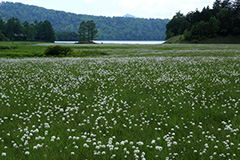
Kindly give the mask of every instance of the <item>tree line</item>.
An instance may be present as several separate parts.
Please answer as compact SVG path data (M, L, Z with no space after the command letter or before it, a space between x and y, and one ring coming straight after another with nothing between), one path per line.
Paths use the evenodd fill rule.
M35 22L30 24L28 21L24 21L22 24L19 19L13 17L9 19L8 18L7 22L1 19L0 22L0 41L10 41L8 40L15 41L48 41L52 42L56 40L55 32L54 31L51 22L47 20L38 22L39 21L33 21Z
M240 35L240 0L216 0L213 4L212 10L209 6L205 7L201 11L195 10L197 11L190 12L186 15L181 14L183 13L178 12L166 26L167 30L166 31L166 40L174 36L180 35L184 35L184 40L203 40L207 38L211 38L220 36L224 36L233 35L233 36Z
M39 21L33 21L35 22L31 24L27 21L21 24L19 20L19 19L12 17L6 22L5 21L1 19L0 22L0 41L10 41L8 40L15 41L47 41L52 42L56 40L55 32L54 31L51 22L47 20L38 22ZM78 40L81 42L91 42L95 39L96 39L98 35L97 36L98 30L96 29L96 25L93 20L90 20L86 21L82 21L80 25L78 30L78 34L72 34L74 35L76 39L74 40Z
M18 18L22 23L26 20L30 23L32 23L36 20L40 21L49 20L52 24L58 40L78 40L76 38L78 34L79 24L83 21L93 20L95 23L98 30L98 39L105 40L164 40L165 37L166 25L169 21L169 19L153 19L137 18L115 17L95 16L80 14L69 13L62 11L58 11L47 9L40 7L18 3L7 2L0 5L0 19L6 20L12 17Z

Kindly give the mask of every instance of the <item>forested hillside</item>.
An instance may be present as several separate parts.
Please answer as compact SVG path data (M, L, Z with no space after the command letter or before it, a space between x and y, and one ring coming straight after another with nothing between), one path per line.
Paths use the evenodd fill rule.
M175 15L171 21L167 24L166 39L176 36L180 35L184 35L184 40L188 41L192 41L196 42L211 38L218 37L234 36L235 37L240 35L240 0L216 0L214 3L212 9L208 6L203 8L202 11L198 11L190 12L186 15L184 15L179 12Z
M47 20L51 22L55 31L58 37L65 37L70 35L71 32L72 37L76 37L76 33L80 24L82 21L93 20L96 24L98 31L98 39L105 40L162 40L165 38L166 24L170 21L167 19L150 19L136 18L116 17L112 17L96 16L68 13L63 11L59 11L51 10L40 7L27 5L20 3L5 2L0 4L0 18L6 21L10 18L14 17L19 19L22 24L25 20L32 24L35 20L39 21L43 21Z

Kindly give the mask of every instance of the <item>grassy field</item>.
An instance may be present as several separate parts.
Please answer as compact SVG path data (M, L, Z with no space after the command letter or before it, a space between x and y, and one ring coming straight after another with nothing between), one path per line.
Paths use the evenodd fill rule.
M69 45L75 52L92 53L78 58L71 57L59 58L44 57L38 58L50 44L25 44L20 42L12 44L5 42L0 45L0 55L5 58L0 58L0 159L101 159L180 159L184 160L207 159L240 159L240 68L240 45L167 44L159 45L114 45L110 44L88 45ZM107 53L103 55L94 53Z

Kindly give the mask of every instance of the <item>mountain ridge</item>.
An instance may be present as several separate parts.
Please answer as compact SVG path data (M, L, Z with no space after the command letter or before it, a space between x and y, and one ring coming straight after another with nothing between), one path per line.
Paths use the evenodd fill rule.
M122 17L131 18L137 18L137 17L133 15L126 13L128 14L126 14Z
M28 5L17 2L16 3L10 2L5 2L0 4L0 18L6 21L10 18L14 17L19 19L22 23L27 20L30 23L34 23L35 20L40 21L49 20L52 24L55 32L77 32L79 26L82 21L93 20L96 24L97 28L99 32L98 37L99 40L164 40L165 37L166 25L169 21L169 19L153 19L135 18L115 17L95 16L91 15L79 14L69 12L61 11L57 11L52 9L48 9L32 5Z

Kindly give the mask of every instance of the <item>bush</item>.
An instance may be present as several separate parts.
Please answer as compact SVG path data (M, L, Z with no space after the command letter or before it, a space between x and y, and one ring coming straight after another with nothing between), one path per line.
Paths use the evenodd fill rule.
M44 53L46 56L68 56L72 50L70 47L62 46L58 46L59 45L55 46L52 46L48 47Z

